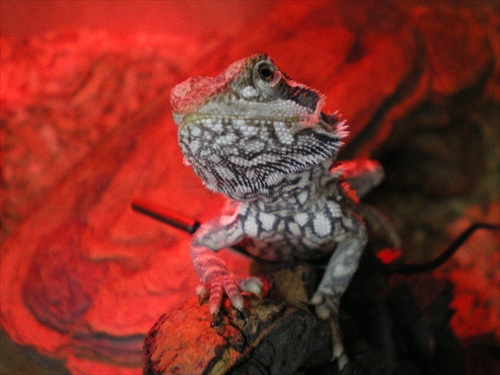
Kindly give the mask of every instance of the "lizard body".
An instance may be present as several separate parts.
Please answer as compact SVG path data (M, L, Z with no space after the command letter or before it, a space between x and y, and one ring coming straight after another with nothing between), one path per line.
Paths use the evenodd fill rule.
M262 290L262 282L257 278L239 279L232 274L216 254L218 250L236 245L242 246L250 254L262 259L273 261L318 260L331 254L324 276L311 300L319 317L333 320L334 336L334 355L340 358L343 352L337 321L340 300L358 266L359 261L367 240L365 224L355 212L357 201L356 193L363 195L382 180L383 172L379 164L373 161L353 162L331 169L346 134L346 125L335 115L327 115L321 111L326 99L316 91L290 79L276 67L267 55L259 54L233 63L217 77L193 77L172 89L171 100L174 119L178 126L179 143L186 160L209 189L225 194L230 200L226 212L201 226L194 236L191 248L193 264L202 282L210 288L210 312L216 315L225 293L235 308L243 311L243 301L240 290L259 294ZM206 293L207 289L201 288L198 293ZM347 185L350 180L354 191Z

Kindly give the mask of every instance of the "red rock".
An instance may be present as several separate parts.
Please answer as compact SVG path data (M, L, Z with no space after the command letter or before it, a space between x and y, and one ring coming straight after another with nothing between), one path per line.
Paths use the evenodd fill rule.
M434 95L447 97L457 95L462 92L484 84L485 77L492 68L493 57L488 37L484 29L474 19L472 11L444 5L433 4L432 6L424 6L416 7L411 10L411 21L416 27L422 39L422 44L426 51L426 57L431 71L432 91Z

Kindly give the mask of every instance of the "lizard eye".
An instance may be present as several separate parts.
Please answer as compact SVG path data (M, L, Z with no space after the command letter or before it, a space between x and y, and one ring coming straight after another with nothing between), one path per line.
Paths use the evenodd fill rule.
M267 60L260 60L254 65L252 75L252 81L253 87L257 90L256 94L262 102L275 99L280 93L280 83L282 79L281 73L278 69L270 60L266 59Z
M272 80L274 76L274 72L272 68L269 65L265 64L261 64L258 68L258 72L260 77L264 80L266 81L270 81Z

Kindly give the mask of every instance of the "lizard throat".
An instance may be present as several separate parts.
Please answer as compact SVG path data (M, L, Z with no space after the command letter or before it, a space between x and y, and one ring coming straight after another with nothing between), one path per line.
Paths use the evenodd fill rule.
M200 120L179 127L179 143L186 160L209 189L222 193L235 200L244 201L260 200L271 202L281 199L284 193L293 195L292 191L305 175L308 179L307 184L300 182L300 187L310 184L316 170L328 169L341 144L339 133L323 127L303 127L296 123L288 123L281 121L239 120L228 118L220 120Z

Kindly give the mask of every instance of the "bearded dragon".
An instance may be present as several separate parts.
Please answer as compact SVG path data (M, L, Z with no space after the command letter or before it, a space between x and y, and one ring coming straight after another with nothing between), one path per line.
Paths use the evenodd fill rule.
M377 162L368 160L346 162L332 167L347 132L346 121L340 121L338 115L322 113L326 98L316 91L287 77L266 54L259 54L232 63L217 77L193 77L174 87L171 93L171 104L174 120L178 126L178 140L185 160L210 190L224 194L229 198L228 207L224 213L201 226L194 235L190 251L192 260L203 286L196 289L199 295L209 294L209 310L212 315L218 314L224 295L228 297L232 305L241 312L244 308L241 291L261 294L263 286L262 281L255 277L241 279L233 275L215 252L238 244L255 257L273 262L286 262L316 260L330 256L324 275L309 304L314 305L318 317L331 320L334 336L333 352L341 367L347 362L337 321L340 301L355 272L367 241L365 224L355 211L358 199L382 180L384 171Z

